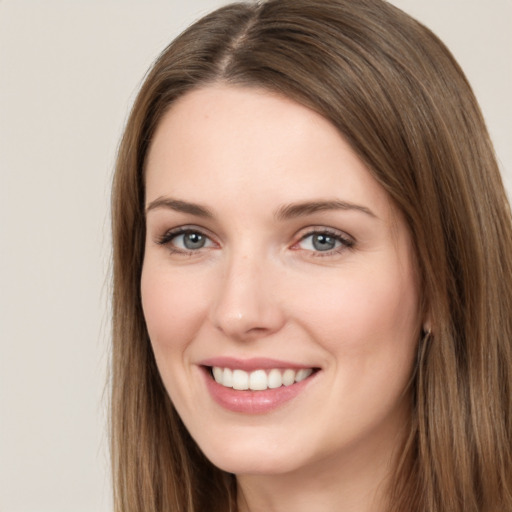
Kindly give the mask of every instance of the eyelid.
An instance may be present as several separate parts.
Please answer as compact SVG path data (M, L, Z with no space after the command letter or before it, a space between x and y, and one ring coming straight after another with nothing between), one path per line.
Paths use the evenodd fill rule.
M356 242L355 238L343 231L335 228L318 225L319 226L309 226L301 229L295 236L295 242L291 245L290 249L303 251L315 257L332 256L353 248ZM156 237L154 241L157 245L167 246L170 251L177 254L190 255L200 253L204 249L211 249L212 246L197 248L199 249L183 249L172 245L171 242L176 238L187 233L195 232L205 237L215 246L219 248L220 244L216 241L214 234L213 236L208 229L195 225L182 225L166 230L163 234ZM328 235L341 243L338 247L325 251L305 249L298 247L300 243L307 238L316 235Z
M314 256L327 256L334 255L353 248L356 242L356 240L352 236L345 232L334 228L323 226L310 226L303 229L297 235L298 240L292 244L291 250L302 250L310 253ZM317 251L305 249L301 249L298 245L304 240L311 236L324 234L334 238L342 244L338 247L330 250L322 251Z
M217 246L219 245L207 229L194 225L184 225L166 230L162 235L158 235L154 240L156 244L168 247L171 252L183 254L198 253L203 247L195 250L181 249L172 245L171 243L175 238L188 233L197 233L205 237L213 244ZM210 247L206 247L208 250Z

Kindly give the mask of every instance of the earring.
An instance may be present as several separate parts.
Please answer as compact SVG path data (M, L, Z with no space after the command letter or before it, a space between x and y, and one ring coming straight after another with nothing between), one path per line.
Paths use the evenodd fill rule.
M416 369L419 369L422 365L426 352L429 346L429 341L432 335L431 329L423 327L421 334L422 334L417 347Z

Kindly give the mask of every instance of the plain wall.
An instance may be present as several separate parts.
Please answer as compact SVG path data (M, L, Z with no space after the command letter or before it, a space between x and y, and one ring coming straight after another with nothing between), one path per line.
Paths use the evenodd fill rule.
M168 42L199 15L227 2L219 0L168 1L118 0L0 0L0 435L0 512L56 512L107 511L111 510L105 387L109 345L109 190L116 149L126 116L146 69ZM465 70L480 101L501 163L509 192L512 188L512 30L512 3L508 0L396 0L392 2L430 26L448 45Z

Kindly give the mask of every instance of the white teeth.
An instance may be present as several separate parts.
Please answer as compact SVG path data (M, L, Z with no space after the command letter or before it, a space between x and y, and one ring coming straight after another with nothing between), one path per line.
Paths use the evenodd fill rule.
M249 378L249 388L252 390L264 390L268 388L267 381L267 376L265 370L258 370L250 373Z
M213 367L212 369L214 378L217 382L221 382L223 381L223 377L224 371L222 368L218 367Z
M295 376L296 372L294 370L290 369L286 369L283 373L282 380L283 378L283 385L286 386L292 385L295 381Z
M277 369L271 369L268 375L268 388L273 389L281 387L283 385L281 371Z
M233 380L232 385L233 389L240 390L247 390L249 387L249 374L242 370L237 369L233 371Z
M312 368L305 368L297 370L289 369L282 370L276 369L272 369L268 372L262 369L257 370L250 372L238 369L232 370L230 368L212 367L212 373L215 381L225 387L232 388L236 390L252 390L257 391L278 388L282 386L289 386L297 382L300 382L310 376L313 372Z
M311 375L313 370L311 369L300 369L296 374L295 378L295 382L299 382L305 379Z
M232 387L233 387L233 373L231 369L227 368L225 368L223 372L222 378L222 382L223 382L225 386Z

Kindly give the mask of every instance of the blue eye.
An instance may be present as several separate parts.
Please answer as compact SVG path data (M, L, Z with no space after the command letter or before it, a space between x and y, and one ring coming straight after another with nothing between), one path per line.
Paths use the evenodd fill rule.
M157 241L161 245L168 245L173 250L179 252L186 252L197 251L204 248L210 247L214 245L209 237L199 231L190 229L179 229L179 230L167 232L167 233Z
M174 245L182 245L185 249L192 250L196 250L204 247L208 239L200 233L191 231L192 232L187 232L177 236L173 239Z
M352 247L353 245L353 241L337 233L333 233L324 231L317 231L306 235L298 242L298 247L304 250L320 253L324 253L337 252L345 248Z

